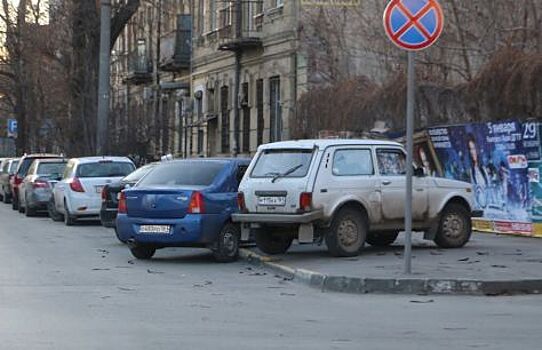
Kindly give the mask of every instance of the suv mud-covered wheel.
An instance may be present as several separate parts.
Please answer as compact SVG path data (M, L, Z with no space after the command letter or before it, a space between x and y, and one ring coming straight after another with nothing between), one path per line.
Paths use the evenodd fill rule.
M132 255L136 258L142 260L147 260L151 259L154 255L157 249L151 246L139 246L139 245L130 248Z
M238 226L231 223L226 223L217 236L215 244L211 248L214 258L218 262L231 262L237 260L239 253L240 234L240 230Z
M395 231L385 231L381 232L370 232L367 237L366 242L371 245L373 246L382 247L388 246L394 243L398 236L399 232Z
M255 233L254 237L256 245L263 253L271 255L280 254L284 253L288 250L292 243L293 239L291 235L283 233L273 233L266 229L258 229Z
M325 236L325 240L328 250L332 256L343 257L357 256L362 248L365 242L367 234L367 224L365 216L358 209L346 207L340 210L334 217L330 230Z
M459 204L451 203L446 206L442 212L438 231L434 240L437 245L442 248L459 248L464 246L469 241L472 231L472 227L470 214L466 207Z

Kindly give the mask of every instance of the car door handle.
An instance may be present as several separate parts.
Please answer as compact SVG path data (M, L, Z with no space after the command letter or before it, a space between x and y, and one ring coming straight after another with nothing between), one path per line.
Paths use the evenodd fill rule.
M382 183L384 185L390 185L391 183L391 181L389 180L383 180Z
M326 193L329 191L326 189L321 189L320 192L322 193Z
M421 188L414 189L418 192L422 192L425 190L422 188Z

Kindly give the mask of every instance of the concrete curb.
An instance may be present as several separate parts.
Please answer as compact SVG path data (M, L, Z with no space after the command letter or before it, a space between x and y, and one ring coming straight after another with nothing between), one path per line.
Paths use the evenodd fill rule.
M276 273L294 281L325 291L359 294L377 293L382 294L420 294L427 295L431 294L446 295L466 295L485 296L508 295L542 294L542 279L492 280L450 279L420 278L365 278L328 275L304 269L295 269L279 263L274 257L263 256L246 249L240 249L240 258L252 264L265 267Z

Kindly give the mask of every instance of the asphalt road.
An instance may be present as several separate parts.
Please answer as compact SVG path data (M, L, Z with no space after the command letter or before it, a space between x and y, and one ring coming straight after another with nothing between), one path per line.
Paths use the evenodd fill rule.
M324 293L287 281L269 272L252 267L243 262L216 265L205 250L172 249L159 251L154 260L146 262L133 260L128 250L115 239L112 231L93 224L68 227L45 218L27 218L11 210L8 206L0 205L0 349L312 349L464 349L475 348L498 349L539 349L541 344L542 296L498 297L474 297L355 295Z

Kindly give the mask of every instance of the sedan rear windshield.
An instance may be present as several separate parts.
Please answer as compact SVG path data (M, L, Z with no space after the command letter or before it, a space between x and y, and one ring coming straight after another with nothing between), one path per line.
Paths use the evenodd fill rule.
M147 165L140 168L131 173L122 180L125 182L130 182L128 183L136 182L144 176L153 169L157 165L153 164L151 165Z
M62 174L66 165L66 162L48 162L46 163L41 163L38 165L37 174L40 175L45 175Z
M78 177L84 178L107 177L123 177L129 174L133 171L135 167L132 163L125 162L105 161L99 161L101 162L79 164L76 175Z
M258 158L253 170L252 169L251 177L261 178L264 177L303 177L307 175L311 162L313 154L313 149L274 149L272 150L265 150Z
M171 162L162 164L158 166L149 174L142 179L137 186L173 186L177 187L188 186L207 186L211 185L218 174L224 167L226 163L211 161L183 161L179 162Z

